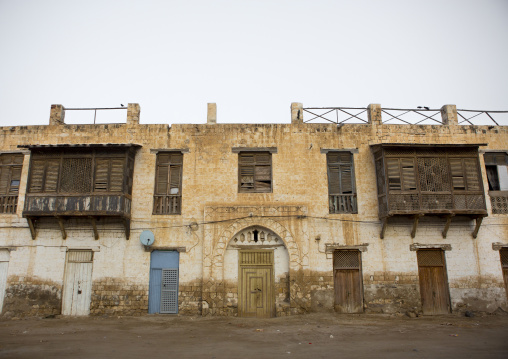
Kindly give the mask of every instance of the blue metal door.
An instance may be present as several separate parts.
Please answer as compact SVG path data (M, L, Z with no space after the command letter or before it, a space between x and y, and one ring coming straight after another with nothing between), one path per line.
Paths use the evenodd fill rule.
M149 291L149 314L160 313L169 313L174 314L178 313L178 281L179 253L176 251L153 251L151 254Z

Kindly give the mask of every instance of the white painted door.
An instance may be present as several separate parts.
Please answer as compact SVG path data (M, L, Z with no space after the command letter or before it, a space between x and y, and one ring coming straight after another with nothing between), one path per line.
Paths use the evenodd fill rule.
M92 280L93 252L85 250L70 250L67 254L67 260L63 292L62 305L62 314L65 315L79 316L88 315L90 311Z
M9 251L6 249L0 249L0 313L2 312L3 308L3 302L4 300L6 287L8 270L9 258Z

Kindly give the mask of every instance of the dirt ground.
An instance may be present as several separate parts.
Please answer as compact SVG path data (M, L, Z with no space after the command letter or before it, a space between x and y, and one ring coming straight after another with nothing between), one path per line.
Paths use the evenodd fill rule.
M228 317L195 317L152 315L140 317L92 317L80 318L62 317L58 318L9 320L0 322L0 358L218 358L438 358L508 358L508 315L476 315L471 318L457 315L411 318L404 316L382 315L340 315L329 313L266 319L252 319Z

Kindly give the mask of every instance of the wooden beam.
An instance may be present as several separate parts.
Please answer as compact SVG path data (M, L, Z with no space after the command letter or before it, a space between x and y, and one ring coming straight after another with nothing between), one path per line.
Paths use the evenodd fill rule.
M94 217L89 217L91 220L92 225L94 233L94 237L96 241L97 240L99 239L99 236L96 224L96 218Z
M413 225L411 233L411 238L415 238L416 232L418 225L420 217L424 215L421 214L419 214L415 216L414 217Z
M33 240L37 239L36 238L36 234L35 223L37 221L30 217L27 217L27 220L31 234Z
M388 221L388 217L387 217L383 219L383 223L380 235L380 239L384 239L385 232L387 227Z
M62 232L62 239L65 240L66 240L67 236L65 229L64 224L62 217L57 217L61 232Z
M474 230L472 234L473 238L476 239L477 237L478 232L480 228L482 221L484 217L477 217L476 220L476 225Z
M129 240L130 238L130 219L124 219L124 224L126 240Z
M453 214L446 216L446 222L445 227L442 233L442 237L445 238L446 238L447 234L448 231L451 223L452 217L455 215Z

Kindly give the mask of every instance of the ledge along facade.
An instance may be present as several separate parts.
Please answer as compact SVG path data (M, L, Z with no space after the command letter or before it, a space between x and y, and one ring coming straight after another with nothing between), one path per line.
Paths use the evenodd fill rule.
M0 126L0 305L2 317L65 315L143 315L149 313L259 317L271 317L321 311L344 313L404 313L443 314L468 310L492 312L500 308L508 311L508 126L459 125L455 105L445 105L441 110L442 122L437 125L383 124L381 105L369 105L365 124L304 123L302 104L292 103L290 124L222 124L217 121L216 104L208 104L207 124L139 124L140 106L128 104L126 124L65 124L65 107L52 104L49 126Z

